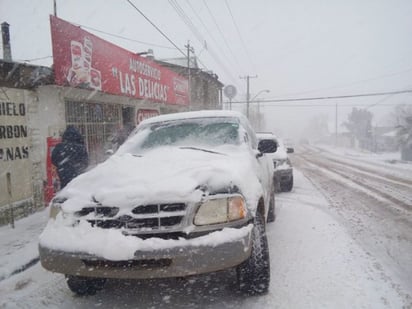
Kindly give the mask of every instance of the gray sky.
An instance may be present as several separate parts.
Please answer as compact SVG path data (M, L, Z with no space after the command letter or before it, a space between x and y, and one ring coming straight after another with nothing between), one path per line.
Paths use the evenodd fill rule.
M184 46L189 40L205 69L215 72L224 84L232 84L238 89L238 95L234 100L245 100L246 82L238 77L249 75L258 77L250 80L251 98L265 88L271 93L263 93L258 97L264 99L329 96L392 91L412 89L412 0L309 0L305 1L281 0L168 0L130 0L178 46L185 52ZM155 57L160 59L184 56L148 22L125 0L73 0L67 1L57 0L57 15L70 22L131 39L136 41L126 40L84 28L90 32L129 50L138 52L153 48ZM285 136L289 130L301 130L306 122L319 113L326 114L332 124L335 120L335 104L338 103L339 122L346 120L347 114L354 107L369 107L377 124L385 124L386 115L396 104L405 103L412 104L412 94L390 96L316 101L261 104L261 108L265 113L267 130L279 129ZM0 0L0 22L7 21L11 26L12 54L14 60L19 61L52 56L49 20L49 14L53 14L53 0ZM52 57L30 62L34 64L51 65Z

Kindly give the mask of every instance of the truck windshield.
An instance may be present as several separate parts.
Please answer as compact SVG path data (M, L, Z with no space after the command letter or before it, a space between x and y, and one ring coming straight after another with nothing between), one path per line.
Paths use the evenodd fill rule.
M226 119L212 118L210 119L194 119L176 120L152 124L137 132L135 136L126 145L129 151L121 151L124 152L139 153L162 146L176 146L180 147L189 146L215 147L221 145L230 144L234 145L239 144L239 124L231 119Z

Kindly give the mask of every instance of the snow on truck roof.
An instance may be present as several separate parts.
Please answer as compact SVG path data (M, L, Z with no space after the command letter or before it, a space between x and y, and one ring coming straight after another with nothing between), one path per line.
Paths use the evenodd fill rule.
M178 120L183 119L206 118L220 117L237 118L245 119L245 116L241 113L237 111L221 110L203 110L201 111L182 112L178 113L166 114L158 116L153 117L145 120L140 123L139 126L145 124L143 125L160 122Z
M256 135L258 139L273 139L273 138L277 140L278 139L276 135L270 132L257 132Z

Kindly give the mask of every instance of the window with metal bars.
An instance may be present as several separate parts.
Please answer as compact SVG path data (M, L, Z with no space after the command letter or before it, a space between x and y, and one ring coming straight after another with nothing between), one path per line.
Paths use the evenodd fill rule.
M92 165L99 163L105 160L105 151L111 146L111 140L120 127L122 122L122 107L121 105L101 103L90 103L71 101L65 101L66 117L66 125L74 125L81 133L85 141L89 156L89 164Z

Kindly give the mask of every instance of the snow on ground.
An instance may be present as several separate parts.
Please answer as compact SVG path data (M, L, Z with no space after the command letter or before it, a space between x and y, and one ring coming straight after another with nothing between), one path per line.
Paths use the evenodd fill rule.
M12 273L18 271L23 266L38 259L38 237L46 225L48 218L48 209L44 209L44 210L30 215L30 216L22 219L15 222L15 228L13 229L10 225L0 227L0 281L5 278L9 277Z
M386 162L388 163L396 161L401 161L401 155L399 151L391 152L373 152L365 150L358 149L354 149L343 147L337 147L325 144L316 144L316 148L317 147L327 150L327 151L338 155L343 157L347 156L348 157L352 157L361 159L369 161L380 162Z
M233 282L236 278L233 272L223 272L211 275L190 278L186 280L122 281L110 280L104 290L93 296L83 297L74 296L65 285L63 276L47 272L38 264L25 271L0 282L0 308L260 308L399 308L410 306L375 266L375 262L349 235L343 226L327 213L328 203L299 171L295 171L295 186L291 193L280 193L276 198L277 220L267 226L271 259L271 281L270 292L265 296L251 297L239 295ZM24 230L15 231L2 229L2 240L9 236L20 240L27 239L35 244L39 232L33 230L31 234ZM10 259L14 259L14 243L10 242L2 242L1 252L3 257L10 250ZM16 256L21 254L16 250Z
M409 179L412 178L412 162L402 161L400 152L390 152L376 153L368 151L364 151L357 149L344 148L340 147L335 147L328 145L323 144L321 145L316 145L317 148L324 150L340 158L352 159L358 162L363 162L367 164L374 164L375 166L379 166L389 168L393 170L400 171L404 170L403 176L407 175Z
M281 193L278 199L278 216L275 225L270 227L271 238L272 274L276 283L276 299L280 307L287 308L397 308L402 307L402 301L396 292L374 267L374 262L370 257L347 233L344 227L327 214L328 205L326 201L301 174L295 170L295 187L291 194Z

